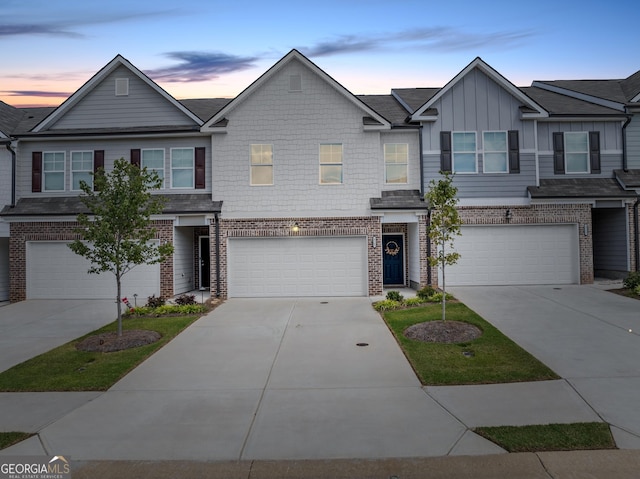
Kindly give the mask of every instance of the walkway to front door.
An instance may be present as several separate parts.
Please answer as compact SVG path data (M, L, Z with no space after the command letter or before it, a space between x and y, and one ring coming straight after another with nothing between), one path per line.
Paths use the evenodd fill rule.
M401 234L391 234L387 235L383 235L383 282L385 286L394 285L404 285L404 236Z

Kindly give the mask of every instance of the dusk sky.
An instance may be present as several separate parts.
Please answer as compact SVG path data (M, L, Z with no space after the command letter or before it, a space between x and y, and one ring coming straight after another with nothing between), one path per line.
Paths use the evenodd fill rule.
M441 87L478 55L517 86L529 86L533 80L625 78L640 69L640 29L636 24L640 8L636 0L608 2L592 0L481 1L473 0L323 0L319 1L195 0L180 2L173 0L82 0L0 0L0 48L4 55L0 71L0 100L15 106L58 105L118 54L122 54L177 99L227 97L237 95L292 48L299 50L354 94L388 94L392 88Z

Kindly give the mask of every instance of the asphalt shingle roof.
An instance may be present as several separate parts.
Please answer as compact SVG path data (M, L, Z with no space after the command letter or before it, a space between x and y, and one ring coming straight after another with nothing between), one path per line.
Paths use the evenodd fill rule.
M413 210L418 209L426 210L427 206L420 194L419 190L395 190L391 191L383 191L381 198L370 198L370 206L372 210L384 210L407 209Z
M634 192L624 190L615 178L588 178L586 179L544 179L540 180L540 186L529 186L528 190L532 199L553 198L632 198L637 196Z
M613 115L620 116L625 116L621 111L611 108L606 107L550 91L535 87L521 87L520 90L544 108L550 115L574 115L578 116L583 115L592 116L596 115L603 116L609 116Z
M396 125L404 124L409 114L399 102L391 95L357 95L357 98L386 119L393 124Z
M75 197L49 197L21 198L13 208L7 206L0 212L0 216L10 217L31 216L76 216L81 213L90 213L81 201L79 196ZM174 195L163 195L166 201L162 212L168 214L209 214L221 211L222 201L212 201L210 194L176 194Z
M393 94L397 95L411 110L409 113L413 113L439 92L442 88L403 88L401 89L392 89Z

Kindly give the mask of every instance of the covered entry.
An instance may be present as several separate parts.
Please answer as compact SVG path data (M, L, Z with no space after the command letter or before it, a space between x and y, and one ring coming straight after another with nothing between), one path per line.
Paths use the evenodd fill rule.
M354 236L352 237L302 237L270 238L229 238L228 243L228 297L290 297L313 296L368 296L367 249L366 237Z

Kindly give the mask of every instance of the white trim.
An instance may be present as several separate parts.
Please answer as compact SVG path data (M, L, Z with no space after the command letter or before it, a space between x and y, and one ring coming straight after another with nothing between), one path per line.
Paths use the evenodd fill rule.
M69 158L70 174L70 181L69 190L73 192L78 192L82 191L80 188L76 189L74 187L74 172L80 173L84 173L88 171L90 173L94 172L95 159L94 150L71 150ZM73 157L74 153L91 153L91 160L92 166L90 170L74 170L73 165ZM94 176L90 175L91 179L91 186L93 189L93 177Z
M195 147L171 147L170 150L170 189L179 190L195 189ZM192 161L193 161L191 169L192 175L192 181L190 186L174 186L173 150L192 150ZM183 167L179 167L178 170L186 170L189 168Z
M530 113L526 114L526 118L538 118L547 117L548 113L545 109L530 98L504 77L486 63L479 57L477 57L451 80L430 99L423 105L415 111L411 117L413 121L433 121L438 117L428 116L423 116L423 113L434 105L439 100L471 71L476 68L484 73L523 103L536 111L536 113Z
M477 207L490 206L528 206L531 204L531 200L527 197L520 197L488 198L482 197L484 198L459 198L458 206L464 207L469 206Z
M319 143L318 153L319 167L319 171L318 184L321 186L327 186L344 185L344 144L341 142L326 142L324 143ZM323 163L321 157L321 150L322 146L337 146L338 144L341 148L341 163ZM322 166L337 166L339 165L341 169L341 182L322 182Z
M540 153L538 150L538 120L534 120L533 127L534 125L534 140L535 162L535 168L536 182L535 186L538 187L540 186Z
M384 186L402 185L406 185L410 183L410 175L409 160L410 156L409 145L408 143L389 143L385 142L383 145L383 159L384 173L383 171L384 179ZM389 163L389 165L405 165L406 169L406 182L387 182L387 172L386 149L387 145L405 145L406 147L407 154L405 163Z
M478 174L478 144L477 131L451 131L451 168L453 173L457 175L465 175ZM455 157L456 153L454 149L454 135L457 134L471 134L471 132L474 136L474 145L475 169L473 172L469 171L456 171L455 164ZM457 153L464 154L469 154L471 151L461 151Z
M103 140L126 139L141 139L152 138L157 139L159 136L163 138L172 138L199 137L208 138L210 134L204 134L199 131L188 131L190 132L179 133L175 132L171 133L156 132L152 133L145 133L126 135L122 134L110 135L110 134L79 136L71 135L73 136L57 135L45 136L45 135L21 137L19 139L20 143L35 142L67 141L84 140Z
M275 182L274 154L274 143L250 143L249 162L249 187L257 187L274 186ZM262 147L267 146L271 146L271 164L253 164L252 159L252 150L254 146L260 146ZM259 168L259 167L271 166L271 183L253 183L253 168L254 166Z
M508 132L505 130L488 130L486 131L482 131L482 149L478 149L478 152L482 154L482 163L483 161L482 170L482 174L493 174L502 175L510 173L509 166L509 147ZM505 151L491 151L488 153L504 153L505 157L505 165L506 169L503 171L486 171L486 157L487 151L485 145L485 133L503 133L505 141Z
M312 71L346 99L369 116L382 124L379 126L374 126L364 127L365 130L371 129L380 130L378 129L391 130L391 123L368 106L313 63L294 48L248 87L205 123L201 127L201 132L224 132L227 127L213 127L217 122L227 117L229 113L261 87L289 63L295 59Z
M41 132L56 122L78 103L111 73L121 66L123 66L128 69L136 76L153 89L188 117L194 121L198 126L202 126L202 120L185 107L158 85L138 69L121 55L118 55L105 66L89 80L79 89L75 92L62 104L37 125L33 128L32 132Z
M159 148L140 148L140 167L143 168L146 166L143 163L143 151L153 151L162 150L162 157L163 165L161 170L163 174L162 179L162 184L159 190L163 190L167 188L166 181L166 148L163 147ZM147 165L147 169L151 171L156 171L160 169L156 168L150 169Z
M41 193L63 192L67 191L67 161L66 150L53 150L51 151L43 151L42 155L41 176L42 174L41 183ZM55 189L46 190L46 184L45 157L46 153L51 154L63 153L63 168L62 172L63 176L63 189ZM56 170L49 173L60 173Z

